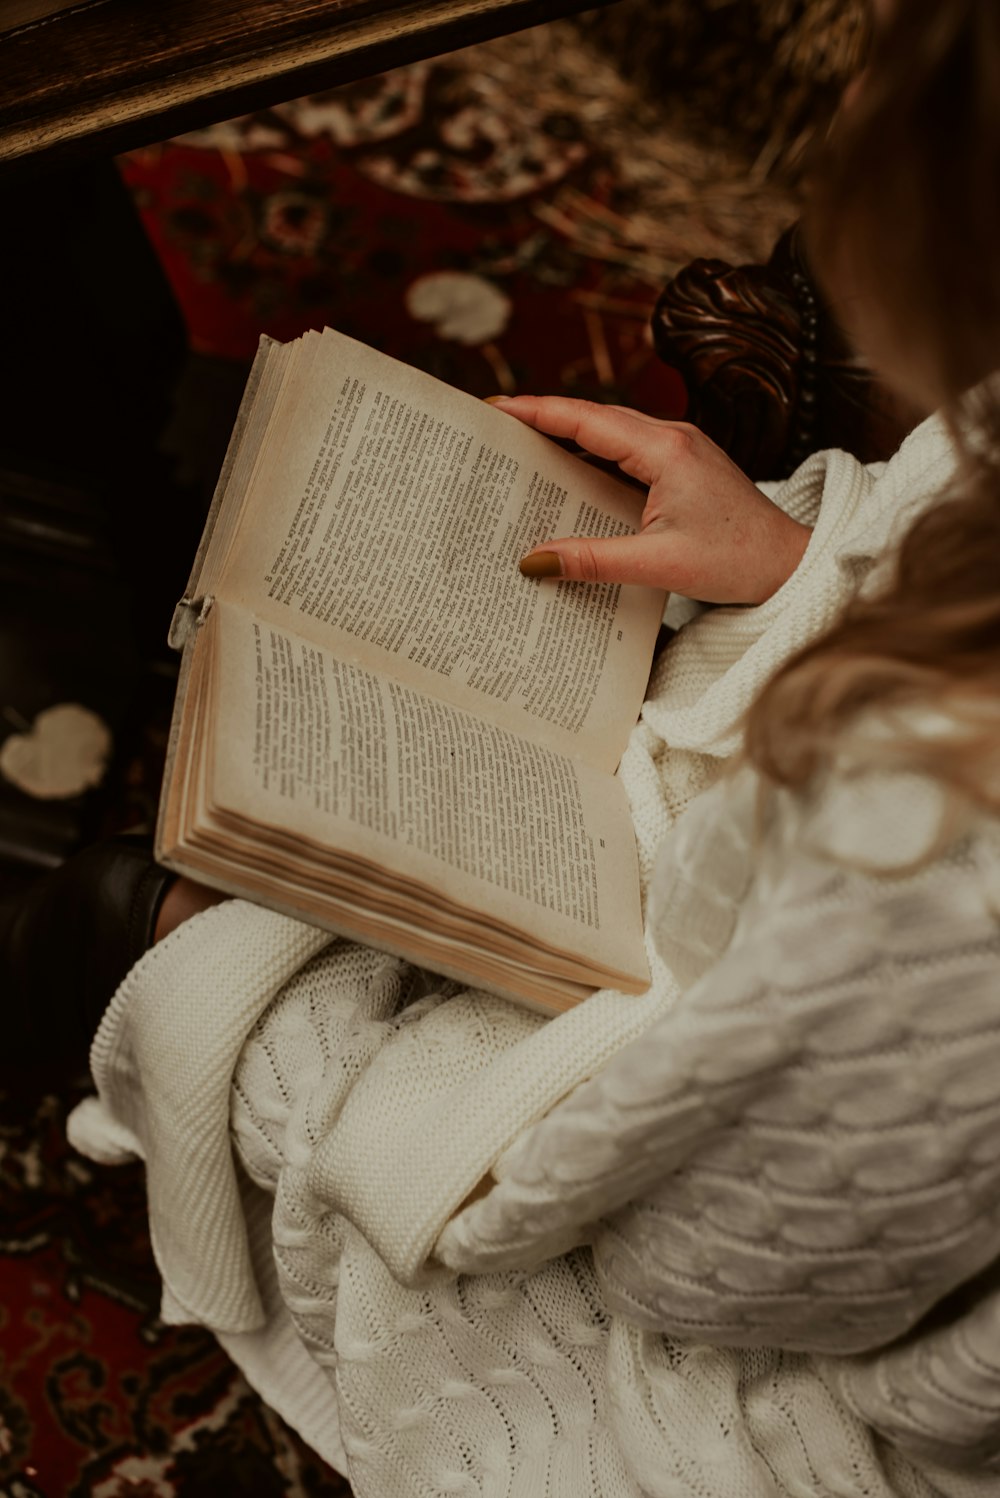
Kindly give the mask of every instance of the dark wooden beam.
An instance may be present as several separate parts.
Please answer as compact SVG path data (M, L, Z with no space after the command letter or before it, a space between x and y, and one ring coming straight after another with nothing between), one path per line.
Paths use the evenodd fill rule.
M5 176L86 155L115 153L259 108L593 7L596 0L90 0L32 19L26 0L10 0L7 22L0 0L0 175Z

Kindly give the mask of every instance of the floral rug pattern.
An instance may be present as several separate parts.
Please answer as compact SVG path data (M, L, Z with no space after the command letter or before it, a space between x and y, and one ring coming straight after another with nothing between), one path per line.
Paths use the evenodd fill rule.
M65 1118L73 1103L89 1089L87 1078L61 1078L58 1092L42 1090L29 1078L0 1077L0 1496L6 1498L236 1498L349 1498L348 1484L319 1460L252 1391L210 1335L195 1328L165 1327L158 1318L159 1281L148 1241L142 1167L101 1168L77 1156L65 1140Z
M252 357L261 331L283 340L327 323L479 396L517 390L562 391L608 401L628 401L664 415L680 415L684 396L673 373L657 363L645 330L654 301L674 262L630 241L626 199L612 158L583 108L573 113L563 92L547 101L497 49L478 48L225 123L121 158L121 168L188 322L192 345L201 352L242 360Z

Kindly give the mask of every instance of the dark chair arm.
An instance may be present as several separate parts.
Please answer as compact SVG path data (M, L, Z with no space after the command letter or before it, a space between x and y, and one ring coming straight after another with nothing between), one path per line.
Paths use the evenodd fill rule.
M767 264L733 267L718 259L698 259L682 270L662 292L653 315L653 337L659 357L681 374L689 395L688 419L704 430L754 479L783 478L811 452L828 447L845 448L864 462L887 458L916 422L852 349L821 298L806 263L797 227L783 234Z

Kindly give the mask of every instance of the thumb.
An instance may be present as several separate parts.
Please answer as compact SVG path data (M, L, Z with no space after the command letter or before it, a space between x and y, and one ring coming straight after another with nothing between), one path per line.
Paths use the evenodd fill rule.
M602 539L561 538L541 543L524 556L519 563L519 571L528 578L558 578L591 582L615 582L650 586L662 589L668 585L663 581L664 559L660 547L650 545L651 536L639 534Z

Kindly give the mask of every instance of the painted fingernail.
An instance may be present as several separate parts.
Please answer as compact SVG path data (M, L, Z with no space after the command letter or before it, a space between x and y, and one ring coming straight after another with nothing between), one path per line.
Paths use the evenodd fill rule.
M505 395L499 394L489 396L484 398L485 403L493 405L502 406L507 404L511 398Z
M529 554L523 557L519 564L519 569L522 575L529 578L537 578L561 576L563 571L562 560L559 554L548 551L542 551Z

